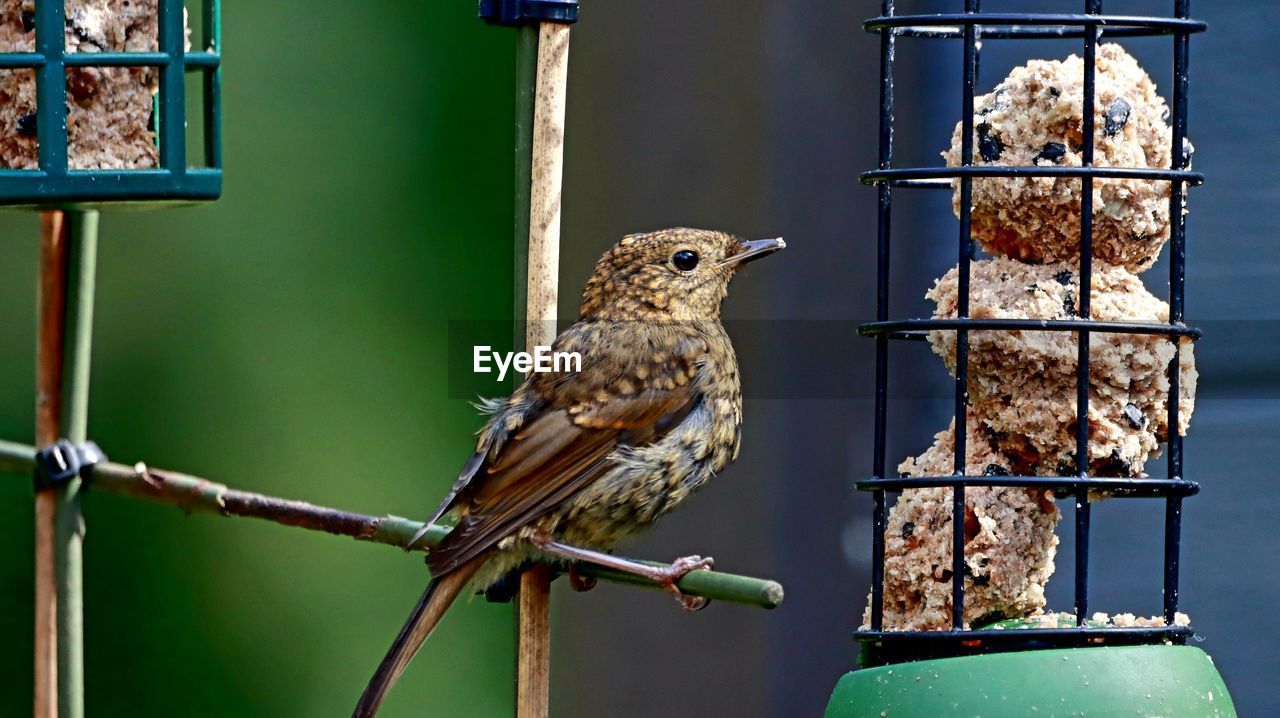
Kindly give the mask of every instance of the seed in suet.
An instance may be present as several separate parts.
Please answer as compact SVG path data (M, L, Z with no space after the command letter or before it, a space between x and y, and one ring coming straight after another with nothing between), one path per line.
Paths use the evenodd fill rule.
M1104 134L1108 137L1112 137L1118 134L1126 125L1130 115L1131 107L1129 103L1122 98L1118 98L1108 108L1105 115Z
M1037 158L1051 161L1056 163L1064 157L1066 152L1066 148L1065 144L1056 142L1050 142L1045 144Z
M20 135L28 137L35 137L37 134L37 116L35 112L25 114L19 117L17 121L17 130Z

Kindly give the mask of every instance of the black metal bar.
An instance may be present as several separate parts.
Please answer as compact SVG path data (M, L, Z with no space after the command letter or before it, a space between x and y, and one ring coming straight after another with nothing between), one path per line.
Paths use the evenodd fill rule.
M519 27L542 22L553 22L565 24L574 24L579 16L579 8L577 0L480 0L478 14L487 24L514 27Z
M864 29L870 32L877 32L890 27L897 36L914 36L915 32L927 28L929 33L923 37L962 39L962 28L980 24L984 26L983 37L1000 37L995 33L1005 31L1017 33L1021 27L1042 28L1050 32L1029 35L1015 34L1009 37L1070 37L1061 33L1061 29L1097 27L1109 33L1124 29L1145 30L1147 35L1203 32L1207 27L1206 23L1185 18L1170 18L1145 16L1059 13L983 13L979 19L967 11L963 13L919 14L872 18L864 22Z
M981 58L982 40L985 35L985 28L983 25L973 24L975 44L973 71L975 90L981 80ZM974 12L980 12L980 7L976 7ZM981 0L977 1L976 5L980 5Z
M982 35L984 39L1002 40L1069 39L1082 39L1087 31L1080 27L1071 25L1042 26L990 25L984 21L982 25ZM900 27L894 31L895 37L902 38L935 39L954 40L963 38L963 31L958 27L918 26ZM1112 40L1126 38L1159 37L1174 34L1180 30L1161 27L1107 27L1103 26L1098 29L1099 39Z
M1075 608L1077 625L1083 625L1088 612L1088 579L1089 535L1091 512L1088 489L1076 490L1075 521ZM1089 468L1089 418L1090 362L1089 331L1081 330L1078 334L1077 388L1076 467L1080 477L1087 477ZM1093 175L1081 176L1079 316L1086 321L1090 319L1093 213ZM1097 33L1086 33L1084 40L1083 77L1083 167L1093 167L1095 156L1096 55ZM1086 12L1091 15L1102 14L1102 0L1085 0Z
M1179 545L1180 541L1182 496L1170 496L1166 499L1165 522L1163 612L1166 623L1173 624L1178 607L1180 560Z
M1174 63L1171 168L1180 170L1185 168L1189 159L1184 147L1187 129L1189 69L1189 36L1179 32L1174 39ZM1170 200L1170 322L1181 322L1184 315L1185 244L1184 186L1176 182L1171 185ZM1171 622L1178 606L1180 553L1181 500L1170 498L1166 503L1165 524L1163 607L1166 622ZM1174 355L1168 369L1169 384L1167 422L1168 477L1180 481L1183 474L1183 445L1179 418L1181 341L1173 337ZM1189 0L1175 0L1174 9L1176 17L1185 18L1190 14Z
M873 494L873 551L872 574L872 594L870 598L871 618L870 627L874 630L881 630L883 626L883 601L885 554L886 502L885 492L877 490Z
M861 324L857 332L868 337L882 334L899 335L910 333L926 337L929 331L946 330L1057 331L1079 332L1083 330L1098 333L1157 335L1184 337L1196 340L1203 334L1199 329L1178 324L1131 322L1115 322L1092 320L1052 320L976 318L917 318Z
M1183 626L1116 628L1031 628L987 629L958 632L946 631L879 632L863 631L854 634L863 647L860 662L864 668L900 662L1022 650L1170 643L1180 645L1193 635L1193 629Z
M965 485L961 483L953 487L952 510L952 631L964 629L964 551ZM967 430L967 408L968 330L960 327L957 332L955 395L954 401L955 445L954 468L956 475L963 476L966 472ZM973 161L973 108L976 82L977 48L975 24L966 24L963 52L963 79L961 113L962 163L968 167ZM974 244L971 231L972 177L962 177L960 181L961 203L959 229L957 318L967 318L969 310L970 266ZM979 0L965 0L965 12L970 15L979 12Z
M854 482L857 489L867 491L893 491L932 487L946 487L962 485L1003 486L1035 488L1063 493L1072 493L1079 489L1102 492L1118 497L1156 497L1193 495L1199 491L1198 483L1183 480L1109 477L1046 476L969 476L948 475L932 477L875 477Z
M881 34L880 110L879 127L879 169L888 169L892 166L894 89L893 74L895 40L891 32L886 31ZM878 191L877 268L877 319L882 321L888 318L891 226L892 188L882 185ZM873 471L876 476L884 477L887 434L887 398L888 336L876 339L876 354L875 425ZM882 629L883 613L884 540L885 522L885 495L882 490L874 493L871 617L871 627L875 630ZM892 16L894 9L893 0L882 0L882 14Z
M1134 179L1164 181L1178 181L1196 185L1203 183L1203 175L1195 172L1144 168L1039 166L1014 166L983 165L979 166L908 168L869 171L861 175L861 181L865 184L874 184L885 181L897 181L916 179L949 179L969 177L1091 177L1113 179Z
M864 641L898 640L905 641L939 641L943 642L966 641L984 641L997 642L1003 640L1017 641L1021 638L1034 636L1041 637L1067 636L1088 639L1105 639L1109 637L1138 636L1159 636L1178 635L1189 637L1194 633L1190 627L1180 626L1151 627L1075 628L1023 628L981 629L966 631L959 635L944 631L886 631L882 632L860 631L855 634L858 639Z

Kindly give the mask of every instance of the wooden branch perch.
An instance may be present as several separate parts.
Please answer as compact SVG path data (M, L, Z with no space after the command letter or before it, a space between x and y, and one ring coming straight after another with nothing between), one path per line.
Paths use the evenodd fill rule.
M359 540L403 548L423 523L402 517L365 515L231 488L223 484L188 475L146 467L142 464L131 466L104 461L92 468L84 484L87 488L174 506L188 512L257 518L288 526L352 537ZM684 577L677 585L686 594L771 609L783 601L783 587L774 581L712 571L694 571ZM0 440L0 471L30 477L34 469L34 450L31 446ZM661 587L648 579L591 565L582 565L579 570L582 575L620 584L657 589ZM448 527L434 525L414 550L425 551L439 542L449 531Z

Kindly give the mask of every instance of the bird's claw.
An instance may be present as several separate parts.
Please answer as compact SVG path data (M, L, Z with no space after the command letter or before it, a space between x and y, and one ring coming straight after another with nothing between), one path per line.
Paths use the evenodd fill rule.
M568 577L571 589L576 592L585 592L594 588L599 580L592 576L585 576L580 573L576 563L570 563L568 567Z
M680 590L677 584L685 575L696 570L711 570L714 566L714 560L710 557L705 558L696 555L677 558L670 566L660 569L659 584L672 595L686 612L695 612L701 610L711 603L709 598L687 595Z

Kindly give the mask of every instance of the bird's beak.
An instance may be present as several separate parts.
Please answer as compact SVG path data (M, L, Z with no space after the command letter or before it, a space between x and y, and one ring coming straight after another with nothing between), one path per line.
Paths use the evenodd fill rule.
M721 262L721 266L739 266L748 262L771 254L785 248L786 244L782 237L777 238L746 241L740 242L738 252L726 258Z

